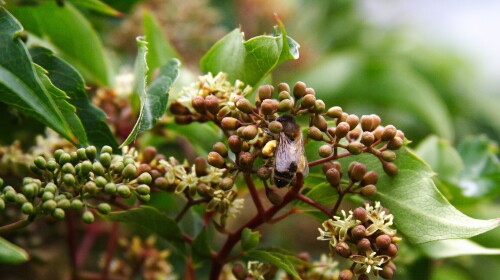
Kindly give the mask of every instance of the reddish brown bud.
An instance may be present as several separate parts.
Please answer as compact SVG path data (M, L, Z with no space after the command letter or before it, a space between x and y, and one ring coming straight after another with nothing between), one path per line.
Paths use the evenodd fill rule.
M376 186L370 184L365 186L361 189L360 193L364 196L370 197L375 195L377 190Z
M331 118L337 118L341 117L341 116L343 112L341 107L336 106L334 107L329 108L327 112L327 116Z
M316 99L314 95L308 94L309 95L305 95L301 103L301 108L303 108L305 109L313 107L315 105Z
M221 142L218 142L213 145L212 149L223 157L227 157L228 153L227 147Z
M210 152L208 155L207 160L209 164L215 167L219 168L223 168L225 165L225 161L224 159L219 153L215 152Z
M353 228L351 233L354 240L359 240L365 237L366 229L363 225L358 225Z
M394 273L394 271L388 266L386 265L381 268L383 269L379 271L379 274L382 278L387 279L391 279L393 277Z
M375 241L377 248L382 249L388 248L392 241L392 239L389 235L385 234L378 236Z
M364 145L366 146L370 146L374 143L375 139L374 135L370 132L368 131L366 131L362 134L360 142Z
M320 115L316 115L313 120L313 122L314 126L318 127L321 131L326 131L327 127L327 123L324 117Z
M351 254L351 250L348 244L344 242L339 242L335 247L335 252L339 255L345 258L348 258Z
M266 189L266 195L269 201L274 205L278 205L282 203L283 201L283 197L271 189L269 188L270 189Z
M267 99L273 98L272 97L272 96L274 89L272 86L268 85L263 85L258 88L258 95L260 100L263 101Z
M349 173L349 175L352 181L356 182L361 180L366 173L366 167L364 164L360 163L355 163Z
M245 126L242 132L242 137L247 140L249 140L253 139L257 136L258 132L258 131L257 127L253 125Z
M388 149L392 150L396 150L400 149L403 145L403 139L397 136L392 139L392 140L388 142L387 147Z
M354 276L352 271L348 269L344 269L339 275L339 280L352 280Z
M402 138L400 139L405 139L405 135L404 134L401 130L397 130L396 136Z
M393 139L396 136L397 130L393 125L389 125L384 128L384 129L381 136L382 141L389 141Z
M365 223L368 219L367 212L366 214L366 209L362 207L358 207L353 211L353 215L355 219L361 221L363 223Z
M239 99L238 100L236 103L236 107L241 111L247 114L251 113L253 111L253 107L249 100L247 100L247 99L243 97Z
M318 149L318 153L321 157L325 158L333 154L333 149L330 145L326 144L327 145L323 145Z
M207 110L213 114L217 114L220 108L220 105L217 97L213 95L209 95L205 97L205 103Z
M365 131L372 131L373 125L373 117L370 115L363 115L361 118L361 126L364 132Z
M202 114L205 113L207 108L206 107L205 99L201 96L194 96L192 100L192 106L197 112Z
M239 164L245 169L249 169L252 167L254 159L254 157L251 153L247 152L244 152L239 155Z
M383 168L387 175L390 175L388 176L392 177L396 176L398 172L398 168L397 167L394 163L388 162L384 162L383 164Z
M350 130L350 127L348 123L344 122L340 122L337 126L335 132L335 134L337 138L341 138L345 137Z
M355 128L359 123L359 117L356 115L352 114L348 116L345 121L349 124L351 130Z
M232 268L232 272L236 279L239 280L244 280L246 279L248 274L244 266L240 263L236 263Z
M398 248L395 244L392 243L387 247L379 250L380 254L386 255L392 258L395 258L397 256Z
M363 238L357 242L357 246L358 250L361 254L369 250L371 250L371 243L368 238Z
M332 186L336 186L340 183L341 177L339 171L335 168L330 168L330 169L326 171L326 177L328 181Z
M323 139L323 135L321 131L316 127L312 126L314 127L310 127L308 131L308 137L312 139L317 141L321 141Z
M325 162L322 166L323 173L327 174L326 173L327 171L332 168L336 168L335 167L334 163L329 161L330 162Z
M233 179L227 177L223 179L222 179L220 183L219 184L219 188L226 191L231 189L233 187L234 183Z
M170 106L170 111L175 115L186 115L190 113L189 109L180 103L178 102L172 102L172 103Z
M267 99L261 102L261 112L265 115L271 115L275 113L278 109L279 104L277 100L271 99Z
M178 124L184 125L186 124L190 124L193 120L193 119L192 115L178 115L174 116L174 121Z
M299 99L306 95L306 84L300 81L295 83L293 91L294 97L297 99Z
M231 151L236 154L242 151L242 141L240 137L236 135L233 135L228 138L228 144Z
M286 83L282 83L278 84L277 88L279 93L280 92L286 91L284 92L290 92L290 88L288 84Z
M141 160L145 163L150 163L156 157L157 153L157 151L155 147L149 146L142 151L143 159Z
M347 147L347 150L351 153L355 155L361 154L363 152L364 146L362 143L355 141L350 143L349 143Z
M221 125L223 129L230 130L234 130L238 128L241 124L237 119L230 117L224 117L221 122Z
M361 185L367 185L371 184L375 185L378 181L378 174L374 171L369 171L364 175L362 180L361 181Z
M199 176L204 176L208 174L207 171L207 163L205 159L201 157L197 157L194 161L196 175Z
M260 167L257 171L257 175L260 179L265 180L269 178L271 174L271 170L269 168L265 167Z

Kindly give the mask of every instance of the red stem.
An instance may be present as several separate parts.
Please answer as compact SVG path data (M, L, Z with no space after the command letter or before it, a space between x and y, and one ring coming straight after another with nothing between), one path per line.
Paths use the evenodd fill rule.
M323 163L333 160L337 159L351 155L351 153L349 152L342 152L344 153L336 154L336 153L328 157L316 160L308 163L309 168L310 167Z
M261 215L264 213L264 209L257 190L251 177L250 173L244 173L244 179L247 185L253 200L257 209L259 215Z
M116 248L118 236L119 227L119 223L117 222L113 222L111 226L111 230L108 241L105 259L105 262L101 277L102 280L106 280L109 279L108 276L110 267Z
M312 199L301 194L298 194L296 198L312 206L326 214L329 217L331 217L330 210Z
M68 247L68 251L70 256L71 270L71 279L74 280L78 279L78 275L77 252L77 233L75 221L76 217L75 218L75 213L71 211L67 211L66 221L67 235Z
M292 208L283 214L270 220L268 223L272 224L276 223L293 214L298 212L300 211L295 208Z

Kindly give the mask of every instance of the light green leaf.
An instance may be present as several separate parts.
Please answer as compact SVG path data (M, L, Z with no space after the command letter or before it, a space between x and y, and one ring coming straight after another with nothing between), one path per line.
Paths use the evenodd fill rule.
M79 130L76 115L71 107L67 102L67 96L59 90L52 90L49 92L44 85L43 81L47 82L44 70L39 67L34 65L28 52L21 40L16 36L23 30L20 25L4 8L0 8L0 101L15 107L25 114L37 119L54 130L73 143L77 142L75 138L78 137L81 144L86 144L86 140ZM67 122L76 122L76 127L71 127ZM48 87L50 83L45 83Z
M282 23L278 20L279 27L273 36L269 35L258 36L245 41L243 33L239 28L235 29L215 44L204 56L200 62L201 69L206 72L210 72L215 75L220 72L227 73L231 81L239 80L253 87L257 85L270 74L273 69L283 62L290 59L297 59L299 55L298 50L299 44L286 35L286 31Z
M30 49L30 54L32 55L33 61L48 71L47 75L50 80L55 86L63 91L70 97L69 102L76 107L76 113L81 121L90 144L100 147L104 145L109 145L115 149L119 146L110 129L105 121L107 117L105 113L99 108L92 104L87 94L85 83L80 74L71 66L63 60L54 55L52 51L41 47L35 47Z
M28 31L40 38L48 41L57 49L59 54L88 78L101 85L111 85L111 80L110 69L108 63L100 38L88 20L74 7L69 3L61 7L57 5L55 1L47 1L42 4L35 6L17 6L10 4L7 7Z
M462 255L500 255L500 248L493 249L484 247L470 240L466 239L452 239L448 240L442 240L430 242L424 244L418 245L418 248L422 250L424 254L432 258L443 258L454 257Z
M68 0L68 1L85 8L99 12L107 15L114 16L121 16L124 15L120 12L111 7L107 4L101 1L97 0Z
M25 262L29 260L29 256L27 252L23 249L13 244L1 237L0 238L0 263L13 264L17 264Z
M373 201L379 201L393 213L395 226L412 242L416 244L447 239L460 239L472 237L500 226L500 220L480 220L469 217L459 211L449 203L436 187L432 179L434 174L426 163L405 148L401 148L397 153L397 158L395 162L399 169L398 175L391 178L385 174L378 159L372 155L364 154L358 156L348 157L352 160L362 162L367 165L367 169L376 171L380 176L377 185L377 195L373 197ZM348 166L348 161L345 159L340 160L344 166Z
M242 231L241 240L241 244L243 251L249 251L257 247L259 243L260 239L260 235L259 232L252 232L252 230L248 228L246 228Z
M134 226L143 228L156 234L160 237L173 244L181 253L186 254L187 249L183 239L182 233L176 222L164 214L160 212L155 208L147 206L141 206L141 207L134 209L116 212L112 212L107 215L100 215L106 220L118 222L123 222Z
M137 136L140 132L152 128L157 120L161 118L165 112L168 101L168 92L173 83L176 79L178 75L178 67L180 66L180 62L176 59L171 59L168 63L161 67L158 77L146 89L147 83L147 75L148 67L146 61L147 52L148 50L146 41L140 36L137 40L139 49L135 67L135 91L139 94L141 106L140 105L139 117L132 131L121 146L130 144Z
M269 251L258 249L250 251L246 255L250 258L255 259L272 264L282 269L286 272L293 276L297 279L301 279L296 270L293 264L285 255L280 252Z

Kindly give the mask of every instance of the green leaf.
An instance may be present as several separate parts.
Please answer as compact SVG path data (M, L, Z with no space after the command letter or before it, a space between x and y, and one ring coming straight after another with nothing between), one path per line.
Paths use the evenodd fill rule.
M148 52L147 43L142 37L138 37L137 40L139 49L135 67L135 91L139 94L141 105L139 113L139 117L132 131L121 146L130 144L137 136L140 132L152 128L157 120L161 118L165 112L168 101L168 92L173 83L176 79L178 75L178 67L180 66L180 62L176 59L171 59L168 63L161 67L158 77L146 89L147 81L147 75L148 67L146 61L147 52Z
M436 187L432 179L434 174L426 163L405 148L401 148L397 153L397 158L395 162L399 169L398 175L392 178L384 174L379 159L372 155L364 154L348 158L367 164L367 170L373 170L380 175L377 185L377 195L373 197L373 201L379 201L393 213L395 226L407 237L409 241L416 244L439 240L469 238L500 226L500 220L480 220L469 217L459 211L449 203ZM344 157L341 161L344 166L348 166L348 162Z
M500 163L497 156L498 152L498 149L486 136L481 136L467 138L463 140L457 149L463 160L465 167L460 177L460 180L458 184L463 190L464 195L468 196L479 197L497 194L500 192Z
M199 264L210 259L210 251L211 253L210 247L208 241L207 232L205 228L202 228L202 229L193 241L191 245L193 257L193 260L195 264Z
M85 83L80 74L70 65L63 60L54 55L52 51L41 47L34 47L29 50L34 62L41 66L48 71L47 75L50 80L55 86L63 91L70 97L69 102L76 107L76 113L80 119L85 129L86 135L90 144L100 147L105 145L109 145L115 149L119 146L110 129L105 121L107 117L105 113L99 108L92 104L87 94Z
M436 136L430 136L421 142L415 150L415 153L422 158L425 162L429 164L433 171L437 172L437 177L441 180L454 183L458 182L458 177L464 167L462 160L459 154L451 145L449 141L442 139L440 139Z
M176 133L188 139L191 144L195 147L197 153L201 156L206 156L212 149L213 143L220 141L224 141L224 138L222 132L215 124L211 123L198 123L194 122L187 125L181 125L174 123L169 123L167 127L168 130ZM206 141L206 139L211 139L211 141ZM200 135L204 135L204 137L200 137Z
M45 71L38 66L34 65L30 56L22 41L18 38L18 34L22 31L22 27L4 8L0 8L0 101L15 107L25 114L37 119L54 130L73 143L75 143L75 137L79 138L80 143L86 144L86 139L81 133L76 116L73 110L67 102L67 97L64 93L50 85L45 78ZM50 91L45 86L49 87Z
M87 77L93 81L101 85L111 85L111 80L110 69L108 63L100 38L88 20L74 7L70 4L67 4L62 7L58 6L54 1L47 1L42 4L35 6L22 6L8 5L8 8L27 30L38 37L49 41L58 51L62 57Z
M111 221L122 222L151 231L167 241L171 242L181 253L186 254L187 250L181 231L176 222L153 207L145 206L141 206L141 207L134 209L116 212L113 212L107 215L100 215L105 219Z
M257 247L259 243L260 239L260 235L259 232L252 232L252 230L248 228L246 228L242 231L241 240L241 244L243 251L249 251Z
M266 251L267 250L256 249L247 253L247 257L270 263L282 269L297 279L301 279L296 270L292 262L285 255L280 252Z
M175 58L180 58L180 57L174 48L170 44L165 36L163 31L154 17L149 11L145 11L143 16L144 32L146 40L148 43L148 47L147 64L149 68L149 74L150 80L153 76L153 71L167 63L170 59Z
M338 196L336 189L331 186L328 182L324 182L317 185L307 192L305 195L306 196L312 199L322 205L329 205L333 203L337 200ZM313 207L308 204L302 201L297 204L301 207L308 207L306 208Z
M108 15L113 16L121 16L124 15L120 12L111 7L107 4L101 1L97 0L68 0L68 1L73 3L76 5L95 11Z
M257 85L266 77L270 74L273 69L283 62L290 59L297 59L299 55L298 50L299 44L286 35L286 31L282 23L278 18L279 32L276 28L274 36L268 35L258 36L245 41L243 33L239 28L235 29L215 44L204 56L200 62L201 69L206 72L212 72L214 75L220 72L226 72L231 81L239 80L253 87Z
M454 257L464 255L500 255L500 248L494 249L484 247L470 240L466 239L452 239L448 240L442 240L430 242L424 244L418 245L418 248L422 250L424 254L432 258L443 258Z
M15 264L17 264L25 262L29 260L29 256L27 252L23 249L15 245L1 237L0 238L0 263Z

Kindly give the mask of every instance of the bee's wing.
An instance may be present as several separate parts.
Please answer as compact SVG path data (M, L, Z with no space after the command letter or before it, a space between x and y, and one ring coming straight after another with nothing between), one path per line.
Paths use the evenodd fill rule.
M308 171L307 161L305 157L304 147L303 142L301 137L296 141L287 137L284 133L280 133L280 137L278 147L276 152L275 161L275 169L279 172L287 172L291 171L304 173L304 176L307 175ZM297 170L296 171L290 170L291 166L295 166Z

